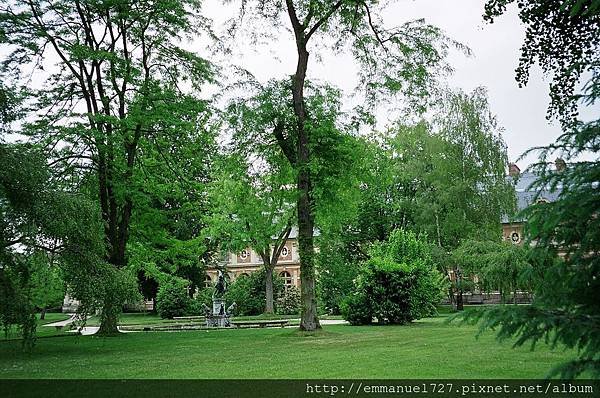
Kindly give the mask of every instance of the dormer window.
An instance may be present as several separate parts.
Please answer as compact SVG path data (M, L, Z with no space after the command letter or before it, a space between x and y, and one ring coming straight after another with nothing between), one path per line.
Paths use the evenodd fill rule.
M244 250L241 251L240 256L241 259L246 260L249 256L249 255L248 251L244 249Z

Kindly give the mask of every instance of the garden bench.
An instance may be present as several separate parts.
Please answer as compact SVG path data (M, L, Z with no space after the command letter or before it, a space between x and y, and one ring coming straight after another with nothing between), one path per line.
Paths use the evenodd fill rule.
M242 328L247 327L245 328L257 327L264 328L268 326L277 326L284 327L289 324L289 320L257 320L255 321L235 321L231 322L231 325L237 328Z

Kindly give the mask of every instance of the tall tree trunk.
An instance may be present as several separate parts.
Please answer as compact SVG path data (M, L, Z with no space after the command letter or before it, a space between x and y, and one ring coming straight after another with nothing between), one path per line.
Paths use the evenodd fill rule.
M44 307L41 308L40 319L40 320L44 320L45 318L46 313L47 309L45 305Z
M274 303L273 280L273 267L269 264L265 264L265 293L266 297L265 312L267 314L274 314Z
M292 90L295 115L297 119L297 162L298 172L297 185L299 193L297 204L298 237L300 260L301 284L301 317L300 330L313 331L321 327L318 318L315 291L314 244L314 216L312 212L312 188L310 172L310 157L308 133L305 128L306 115L304 103L304 86L309 55L304 43L300 41L298 47L298 62Z

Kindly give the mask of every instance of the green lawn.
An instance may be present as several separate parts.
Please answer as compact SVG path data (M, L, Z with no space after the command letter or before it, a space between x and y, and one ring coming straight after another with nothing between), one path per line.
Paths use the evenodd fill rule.
M87 336L60 337L40 340L32 353L23 353L17 341L0 342L0 377L5 378L461 378L541 378L554 365L571 357L572 352L552 351L541 345L533 353L526 348L512 349L510 343L498 344L490 333L475 340L475 327L445 324L442 317L423 320L408 326L375 326L355 327L343 325L325 326L322 332L310 335L304 334L290 328L131 333L111 338Z
M37 323L36 334L37 337L44 337L60 335L67 335L66 331L69 330L64 328L61 330L57 330L52 327L41 326L43 325L60 321L66 320L70 318L70 314L60 313L45 313L45 319L41 320L40 318L40 314L36 314ZM8 339L11 340L17 339L18 341L21 337L18 328L13 326L8 330L8 334L3 332L1 338L0 336L0 341Z

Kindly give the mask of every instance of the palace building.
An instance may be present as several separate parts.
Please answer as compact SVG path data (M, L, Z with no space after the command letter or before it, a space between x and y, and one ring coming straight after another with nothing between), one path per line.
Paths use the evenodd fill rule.
M538 190L530 187L537 180L537 176L531 172L522 172L515 163L510 163L507 179L515 186L517 206L517 213L523 210L536 201L554 201L560 193L560 188L552 192L548 189ZM291 232L275 268L275 273L283 278L286 286L300 287L300 263L297 240L298 231L295 226ZM250 247L249 247L237 253L229 252L224 255L219 265L226 268L232 281L241 276L247 275L262 268L263 266L262 258ZM505 216L501 219L503 239L521 245L523 241L523 230L526 219ZM209 267L207 271L206 286L215 284L217 276L217 267ZM562 159L557 159L555 163L557 173L561 171L567 166ZM448 275L452 279L454 275ZM318 236L318 231L314 234Z
M541 190L530 187L538 178L533 172L521 172L519 168L514 162L509 165L509 179L515 186L517 205L517 214L535 202L552 202L557 199L561 191L560 187L553 191L545 187ZM504 240L510 241L516 244L521 244L523 240L523 230L526 220L522 218L511 218L504 216L502 220L502 231ZM560 158L555 160L555 166L556 172L560 172L566 168L566 163Z
M293 227L279 257L274 273L283 279L285 286L289 286L300 287L300 263L297 240L298 234L297 228ZM231 252L227 252L222 259L220 266L224 266L227 270L231 281L241 277L246 276L255 271L260 270L263 266L263 262L261 256L249 247L237 253ZM215 284L217 276L217 267L210 267L207 269L206 284L207 286ZM318 235L317 231L314 235Z

